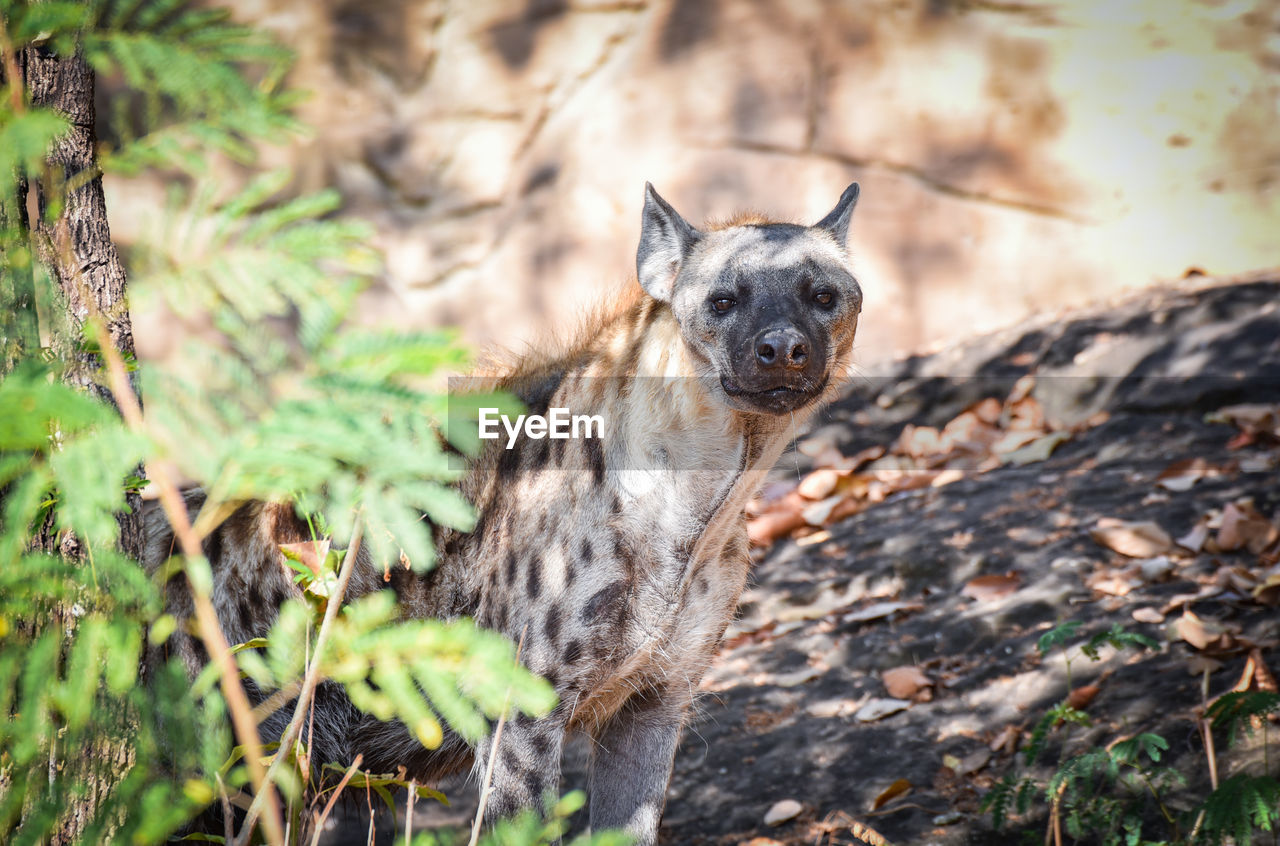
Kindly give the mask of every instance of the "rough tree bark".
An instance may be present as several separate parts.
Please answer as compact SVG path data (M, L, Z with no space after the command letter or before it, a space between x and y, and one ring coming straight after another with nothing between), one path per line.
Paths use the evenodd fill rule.
M91 378L98 365L97 356L84 351L81 343L86 323L93 317L101 320L114 347L128 360L134 356L134 343L126 296L126 273L110 234L101 175L96 165L94 74L82 57L60 58L43 48L24 49L25 81L34 105L51 107L67 116L72 128L56 142L50 154L47 181L55 184L36 183L40 218L32 223L41 259L50 270L65 300L66 337L57 339L70 361L79 363L69 378L114 406L109 388ZM136 494L129 494L130 513L119 514L122 552L139 558L142 540L138 512L140 501ZM48 220L49 206L61 196L65 185L65 204L56 220Z
M92 318L101 321L111 342L127 361L134 356L134 343L126 296L126 275L109 230L101 175L97 169L93 72L81 57L61 58L44 49L34 47L23 50L21 68L33 104L53 108L69 117L71 128L51 149L44 179L33 182L40 215L29 224L37 252L61 291L66 314L57 315L52 340L55 349L71 366L67 379L114 405L109 389L93 377L99 366L97 355L85 347L85 326ZM57 759L50 764L75 774L86 789L85 795L66 811L51 841L55 845L75 842L115 783L132 762L132 751L125 737L109 732L89 749L57 749ZM117 515L121 552L140 559L142 544L139 496L131 492L127 498L129 509ZM70 532L55 537L47 526L39 540L43 548L76 560L84 557L79 542ZM74 616L57 608L51 624L74 624Z

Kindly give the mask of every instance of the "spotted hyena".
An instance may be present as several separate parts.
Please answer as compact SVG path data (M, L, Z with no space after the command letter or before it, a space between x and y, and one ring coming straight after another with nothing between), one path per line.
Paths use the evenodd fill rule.
M749 570L743 510L799 423L836 392L846 375L863 295L848 262L847 233L859 190L854 183L820 222L808 227L748 215L698 230L646 185L635 289L559 353L526 358L497 379L537 413L554 407L586 411L604 419L604 437L497 439L488 443L463 483L480 516L473 533L443 532L438 567L426 576L398 572L390 584L407 616L448 618L466 615L523 643L522 662L555 685L560 703L546 718L510 721L495 751L487 741L470 750L454 736L434 751L422 747L401 725L380 723L354 709L339 689L322 688L315 709L312 758L342 762L362 753L365 767L390 772L402 766L421 783L472 764L482 774L494 753L490 813L497 818L538 803L558 786L562 742L567 730L583 731L593 739L589 786L591 827L626 829L642 844L654 843L682 723L740 596ZM264 635L277 605L295 591L281 565L277 544L306 538L307 531L287 505L255 503L241 507L205 543L215 571L215 605L230 642ZM385 588L381 571L364 560L353 579L350 596ZM159 561L172 545L167 525L149 522L150 558ZM169 603L178 614L190 611L184 594L174 586ZM267 737L282 730L283 710L263 728Z

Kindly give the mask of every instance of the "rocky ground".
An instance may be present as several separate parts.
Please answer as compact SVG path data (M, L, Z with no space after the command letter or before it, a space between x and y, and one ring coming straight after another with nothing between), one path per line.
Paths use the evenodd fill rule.
M664 824L671 843L772 843L856 842L851 824L858 821L894 843L1016 843L1009 829L996 834L978 807L981 797L1011 766L1039 716L1069 694L1061 658L1040 659L1035 641L1057 623L1078 621L1081 640L1117 624L1155 639L1160 650L1105 651L1097 664L1073 652L1073 684L1095 728L1078 734L1073 749L1148 730L1170 741L1169 759L1190 779L1183 798L1204 793L1208 767L1195 722L1205 679L1210 698L1240 683L1250 655L1279 670L1277 592L1255 589L1279 571L1280 455L1275 437L1280 419L1280 281L1262 278L1235 284L1153 291L1114 306L1043 319L928 357L897 362L871 375L799 444L819 465L886 446L888 455L841 478L845 503L862 492L848 480L878 476L888 495L811 534L782 539L763 550L739 620L705 686L709 694L681 749ZM969 436L962 413L989 396L1008 422L1024 390L1046 415L1029 442L1001 455L946 437L948 428ZM1268 436L1246 434L1250 424L1214 421L1214 411L1244 403L1269 405ZM799 802L799 814L774 828L764 823L768 811L784 799ZM814 480L813 460L778 475ZM1043 817L1010 826L1045 831ZM1270 676L1256 673L1244 683L1265 687ZM1217 766L1235 772L1228 752Z
M1188 807L1208 791L1209 766L1197 721L1203 702L1233 688L1274 689L1280 614L1280 277L1213 280L1194 278L1104 307L1043 317L957 347L875 367L801 439L797 453L782 462L752 518L758 561L739 616L705 685L703 700L678 755L663 827L664 842L686 844L914 843L1018 843L1022 831L1043 842L1047 816L1043 804L996 832L979 802L1004 774L1022 770L1022 753L1041 714L1069 695L1093 724L1072 734L1067 753L1145 732L1158 733L1170 743L1166 758L1187 780L1167 797L1171 807ZM1071 648L1071 691L1061 650L1041 658L1035 643L1065 621L1080 624L1072 644L1118 625L1151 638L1157 649L1103 647L1097 663ZM1223 779L1260 757L1257 741L1214 756ZM464 822L472 806L455 785L453 812L421 814L419 822ZM583 780L580 763L568 761L568 787ZM1063 750L1052 742L1045 757L1055 761Z

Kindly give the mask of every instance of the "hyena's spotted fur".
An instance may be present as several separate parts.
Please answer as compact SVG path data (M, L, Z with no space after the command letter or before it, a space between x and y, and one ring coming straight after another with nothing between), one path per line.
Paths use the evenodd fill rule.
M534 413L553 407L589 410L606 418L605 439L495 441L475 463L463 485L480 516L473 533L444 532L437 569L422 578L394 568L391 584L407 617L470 617L523 643L522 661L554 684L561 703L547 718L511 720L497 748L489 810L495 818L538 803L558 785L561 745L567 730L582 730L594 740L589 788L591 826L625 828L645 844L654 842L681 725L744 587L748 566L743 510L799 423L835 392L848 370L862 294L848 266L845 240L858 188L854 184L822 222L809 228L746 217L699 232L647 187L634 294L560 354L525 361L498 382L521 395ZM251 503L236 511L208 540L218 614L231 643L266 634L279 604L295 592L276 547L308 535L288 505ZM483 773L491 745L483 741L473 753L452 735L439 750L427 751L398 724L383 724L356 711L337 687L322 686L315 710L313 759L346 762L360 752L368 769L391 771L402 765L421 783L473 763ZM348 592L353 597L385 587L380 569L363 559ZM150 525L151 561L163 560L173 541L161 520ZM195 669L205 661L196 644L179 633L173 643ZM174 581L169 606L180 616L190 611L183 590ZM267 737L282 730L286 708L263 728Z

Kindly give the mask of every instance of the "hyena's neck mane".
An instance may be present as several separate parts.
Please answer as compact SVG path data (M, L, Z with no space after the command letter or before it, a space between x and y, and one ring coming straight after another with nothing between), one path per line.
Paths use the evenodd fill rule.
M612 311L587 321L576 340L547 355L527 355L505 374L490 372L498 385L520 397L529 413L546 414L550 408L567 408L570 414L599 414L604 420L604 439L559 441L520 439L510 451L496 444L477 468L478 503L484 503L515 474L554 469L589 472L601 496L617 494L624 503L654 497L665 498L664 519L677 521L688 534L722 534L741 512L787 444L800 417L753 414L734 410L725 402L714 368L691 355L670 306L646 295L636 283Z

